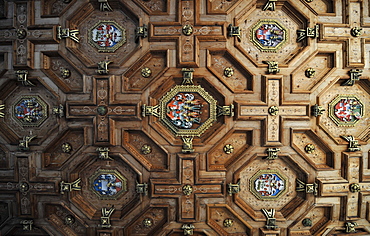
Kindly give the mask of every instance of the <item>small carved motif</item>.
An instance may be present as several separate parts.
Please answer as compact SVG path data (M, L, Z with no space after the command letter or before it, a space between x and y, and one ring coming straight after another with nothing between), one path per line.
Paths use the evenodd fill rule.
M101 169L96 172L90 177L90 184L91 188L96 195L97 195L99 199L111 199L115 200L116 199L123 194L123 192L127 191L127 179L115 170L103 170Z
M62 67L61 66L60 71L62 78L66 79L70 77L71 75L71 71L67 68Z
M61 147L63 152L66 153L70 153L72 149L72 148L71 144L67 143L63 143Z
M54 106L52 109L52 114L55 115L56 115L60 118L64 117L64 107L61 103L59 106Z
M182 138L183 142L182 152L185 153L189 153L194 152L193 145L193 143L192 142L194 137L193 136L189 137L187 137L183 136Z
M263 11L269 10L271 11L275 11L276 6L275 2L278 0L268 0L264 6L262 10Z
M288 31L281 23L276 20L272 19L262 19L257 22L251 29L250 36L251 40L256 47L263 52L276 52L286 43L288 36Z
M308 27L305 29L298 29L297 32L297 42L299 42L306 38L306 37L315 38L319 37L319 25L315 25L315 27L314 28L310 28Z
M351 30L351 35L355 37L358 37L362 35L363 31L364 30L360 27L353 27Z
M358 226L357 222L346 222L345 225L345 229L346 227L345 232L348 233L354 233L356 232L355 227Z
M364 114L364 105L360 99L354 95L338 95L333 101L329 103L329 116L333 122L339 126L353 126L359 122L362 118Z
M146 196L148 193L148 185L147 183L143 183L141 184L137 182L136 183L136 193L140 194L144 194Z
M311 3L309 2L313 2L313 0L306 0L306 2Z
M270 74L275 73L279 73L280 71L280 69L278 67L278 62L274 61L264 61L264 64L265 62L268 66L268 71L266 71Z
M152 72L150 68L146 67L141 70L141 75L145 78L147 78L151 76Z
M109 228L111 227L110 218L110 217L115 209L113 207L108 210L107 208L102 208L101 224L99 226L103 228Z
M266 151L268 155L266 158L268 160L274 160L278 158L278 153L280 150L280 148L268 148Z
M79 178L77 179L71 183L67 183L63 181L61 181L60 186L60 193L63 194L68 191L69 192L74 190L76 191L81 190L81 186L79 184L81 183L81 179Z
M232 219L228 218L226 219L225 219L223 223L224 227L228 228L233 226L234 221Z
M110 5L109 6L108 0L98 0L98 1L100 4L100 11L113 11L113 10Z
M352 86L356 83L355 82L360 80L360 76L362 75L363 70L359 69L352 69L349 71L350 77L350 78L340 85L343 86Z
M103 116L104 116L108 113L108 109L107 106L102 105L97 107L97 111L98 115Z
M150 228L153 224L153 223L152 219L148 218L145 218L142 222L143 226L147 228Z
M360 192L361 190L361 188L359 184L357 183L352 183L350 186L350 191L354 193L356 192Z
M233 68L229 67L226 67L224 70L224 74L226 77L230 77L233 76L234 72Z
M1 111L5 109L5 105L3 104L0 105L0 118L2 118L6 115L4 114L6 113L2 112Z
M193 27L191 25L187 24L188 25L184 25L182 28L182 31L184 35L189 36L193 33Z
M279 110L280 109L276 106L272 106L268 108L268 113L273 116L276 116L278 114Z
M77 35L79 34L79 30L77 29L71 30L68 28L66 28L62 29L61 26L57 26L57 37L58 39L69 38L78 43L79 43L79 39Z
M305 147L305 151L310 154L314 152L315 150L315 145L311 144L307 144Z
M230 183L228 184L228 188L227 190L230 196L232 196L232 194L235 194L240 192L240 181L239 181L235 184Z
M346 136L340 136L344 139L349 142L349 144L348 151L351 152L361 151L361 148L358 146L361 146L358 141L359 140L355 140L354 136L350 135Z
M29 184L26 182L20 182L19 187L19 191L23 193L27 192L29 189Z
M144 38L148 37L148 30L147 25L144 24L143 26L139 27L138 26L135 30L135 42L138 42L139 38Z
M37 136L35 135L31 136L33 135L28 136L28 135L23 137L23 138L24 139L19 141L18 150L21 151L28 151L30 150L29 145L29 143Z
M98 158L102 159L103 160L114 160L110 157L109 156L109 151L110 151L108 147L99 147L95 150L98 152L99 152Z
M275 200L282 196L286 192L287 180L285 177L276 170L261 170L254 174L250 181L250 190L257 199L266 200Z
M108 66L111 62L112 64L112 61L102 61L98 62L98 68L97 72L100 74L104 74L102 75L108 74L109 70L108 71Z
M17 38L20 39L25 39L27 35L27 31L24 29L17 29L17 33L15 34L17 34Z
M314 68L308 68L307 70L306 68L305 75L307 78L313 78L314 77L316 72Z
M323 115L323 112L326 110L321 106L318 105L318 104L314 104L316 105L312 106L311 111L312 115L316 117L319 116Z
M308 193L313 193L316 197L318 190L318 184L314 182L313 184L309 184L305 183L302 181L298 179L296 179L296 191L298 192L302 191Z
M217 116L229 116L233 117L234 115L234 105L232 104L228 106L221 106L217 105Z
M193 83L193 75L194 69L192 68L182 68L183 80L182 84L185 85L192 85Z
M271 210L263 209L262 210L262 211L267 219L267 222L265 226L267 229L271 229L274 230L278 228L277 224L276 226L275 209L269 209Z
M193 187L191 185L187 184L188 185L184 185L182 188L183 194L186 195L191 195L193 191Z
M150 152L151 154L152 149L150 145L148 145L144 144L141 148L141 152L145 155L149 154Z
M312 220L310 218L306 218L302 221L302 225L305 227L312 227Z
M33 220L23 220L19 223L22 224L22 229L25 231L32 231L33 229L33 222L34 224Z
M65 224L67 225L71 225L75 222L75 218L71 215L67 215L64 220Z
M230 144L226 144L228 145L225 145L223 149L226 154L230 154L234 151L234 147Z
M126 29L120 26L117 22L113 21L100 21L89 29L89 36L88 40L90 45L98 49L98 52L114 52L121 46L126 43Z
M185 230L184 231L184 235L193 235L194 233L195 226L192 224L183 224L181 229Z
M229 38L230 37L237 37L238 41L241 42L241 30L239 26L234 26L231 24L230 23L227 29Z
M160 117L159 110L159 105L153 106L148 106L145 104L143 104L142 107L142 116L144 117L152 115L158 117Z
M17 81L21 82L23 86L35 86L32 82L28 80L27 75L28 77L28 71L26 70L19 70L15 71L15 72L17 79Z

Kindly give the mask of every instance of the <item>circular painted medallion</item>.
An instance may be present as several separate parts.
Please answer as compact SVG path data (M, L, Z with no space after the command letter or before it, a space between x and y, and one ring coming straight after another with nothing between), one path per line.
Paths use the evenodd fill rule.
M332 120L339 126L353 126L363 117L364 113L364 106L360 99L354 95L338 95L329 105L329 115Z
M261 51L268 52L277 52L278 49L284 45L288 37L288 34L286 29L278 21L271 19L265 19L257 22L254 26L251 31L251 40Z
M286 191L287 180L277 171L269 170L262 170L260 171L259 171L251 178L250 187L251 192L259 199L267 200L271 199L275 199L282 195L282 193Z
M94 174L90 179L92 187L92 189L97 196L101 199L115 199L120 196L123 192L127 191L127 180L120 174L117 171L113 170L100 170Z
M46 103L39 97L37 96L24 96L14 104L14 116L17 121L23 126L38 126L46 119L48 114L47 111L47 107Z
M89 43L93 46L97 48L99 52L113 52L123 45L126 41L126 30L120 26L114 21L100 21L92 27L89 31Z

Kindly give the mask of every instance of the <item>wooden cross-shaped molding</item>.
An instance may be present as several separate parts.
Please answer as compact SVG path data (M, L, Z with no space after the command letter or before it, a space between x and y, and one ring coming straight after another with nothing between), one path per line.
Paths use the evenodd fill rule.
M226 41L226 27L224 22L216 23L218 22L200 22L200 4L196 4L196 0L183 0L179 1L178 0L179 14L176 22L152 22L150 25L150 34L149 41L174 41L177 43L178 67L199 67L199 41Z
M178 198L179 216L181 222L192 222L197 221L197 214L196 210L199 209L199 200L196 200L200 197L205 197L209 198L214 197L222 197L222 180L214 179L206 181L201 181L197 175L198 174L198 170L196 166L196 156L187 157L187 155L180 155L179 166L180 173L178 179L152 179L151 183L152 195L154 197Z
M242 102L237 102L238 106L237 111L238 109L237 120L260 120L264 121L263 129L265 133L261 134L264 138L265 146L282 146L281 141L281 127L284 119L298 120L309 119L309 106L290 102L284 102L283 94L283 85L281 76L267 76L262 84L262 101L256 102L250 102L246 103Z

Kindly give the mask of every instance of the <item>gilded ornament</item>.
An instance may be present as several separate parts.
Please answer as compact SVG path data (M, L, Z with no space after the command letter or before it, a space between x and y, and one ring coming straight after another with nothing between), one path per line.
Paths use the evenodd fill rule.
M115 209L115 208L111 207L113 208L108 209L106 208L102 208L101 224L99 226L103 228L109 228L111 227L110 218L112 214Z
M191 137L182 137L183 143L182 152L185 153L189 153L194 152L193 145L193 143L192 142L194 137L190 136Z
M98 115L103 116L104 116L108 113L108 109L107 106L102 105L97 107L97 111Z
M276 6L275 3L277 0L268 0L264 6L262 10L263 11L269 10L271 11L275 11Z
M273 116L276 116L278 114L279 110L280 109L276 106L272 106L268 108L268 113Z
M27 31L24 29L17 29L17 38L20 39L25 39L27 35Z
M100 4L100 11L113 11L113 10L110 5L109 6L108 0L98 0L98 1Z
M70 225L74 223L75 222L75 218L71 215L67 215L64 220L64 221L66 225Z
M232 196L232 194L235 194L240 192L240 180L239 182L235 184L229 183L228 186L227 190L230 196Z
M233 76L234 72L233 68L229 67L226 67L224 70L224 74L226 77L230 77Z
M193 235L194 233L195 226L192 224L183 224L181 229L185 230L184 231L183 233L185 236L188 235Z
M182 68L183 80L182 84L185 85L193 85L193 75L194 69L192 68Z
M27 192L29 189L29 184L26 182L20 182L19 187L19 191L23 193Z
M340 85L343 86L352 86L356 83L355 82L360 80L360 76L362 75L363 70L359 69L351 69L349 72L350 78L345 81L345 82Z
M278 153L280 150L280 148L268 148L266 151L268 155L266 158L268 160L274 160L278 158Z
M344 231L347 233L355 233L356 231L355 227L358 226L357 222L346 222L345 225L346 230Z
M21 223L23 227L21 228L25 231L32 231L33 229L33 222L34 224L33 220L23 220L19 223Z
M227 29L229 38L230 37L237 37L238 41L241 42L241 30L239 26L234 26L231 24L230 23Z
M187 24L188 25L184 25L182 28L182 31L184 35L189 36L193 33L193 27L191 25Z
M143 226L147 228L151 227L153 224L153 223L152 219L149 218L145 218L142 222Z
M280 71L280 69L278 67L278 62L274 61L262 61L268 65L268 69L267 73L272 74L279 73Z
M226 144L228 145L225 145L223 149L226 154L230 154L234 151L234 147L230 144Z
M308 37L313 38L317 38L319 35L319 25L315 25L315 27L313 28L308 27L305 29L298 29L297 32L297 42L299 42Z
M276 226L275 209L269 209L271 210L263 209L262 210L262 211L267 219L266 225L264 226L268 229L270 229L274 230L278 228L277 224Z
M107 147L99 147L95 150L98 152L99 152L98 158L104 160L113 160L109 155L109 151L111 150Z
M141 152L145 155L151 153L152 149L151 146L144 144L141 148Z
M29 145L30 142L35 138L36 138L36 135L31 136L33 135L28 136L28 135L23 137L23 140L20 140L18 146L18 150L21 151L28 151L30 150Z
M358 141L358 140L355 139L354 136L350 135L346 136L340 136L344 139L349 142L349 144L348 151L353 152L359 151L362 149L358 146L361 146Z
M79 30L77 29L71 30L68 28L66 28L62 29L61 26L57 26L56 30L57 32L57 37L59 40L65 38L69 38L78 43L79 43L79 39L77 35L79 34Z
M307 144L305 147L305 151L310 154L314 152L315 150L315 145L311 144Z
M17 79L17 81L21 82L23 86L34 86L36 85L32 83L28 78L28 71L26 70L19 70L15 71L15 72Z
M81 185L80 187L81 179L79 178L77 179L71 183L67 183L63 181L61 181L60 186L60 193L63 194L68 191L69 191L69 192L74 190L76 191L81 190Z
M306 77L310 78L314 77L316 72L314 68L308 68L307 70L306 68L305 75Z
M111 61L109 61L105 60L107 61L102 61L98 62L98 68L97 72L100 74L106 75L109 72L108 67L109 64L113 62Z
M313 193L316 196L318 192L318 184L314 182L315 183L309 184L305 183L302 181L298 179L296 179L296 191L299 192Z
M184 185L182 188L183 194L186 195L191 195L193 191L193 187L191 185L187 184L188 185Z
M70 77L71 75L71 71L67 68L62 67L61 66L60 71L62 78L66 79Z
M62 151L65 153L70 153L72 149L72 147L70 143L63 143L61 149L62 147Z
M302 225L305 227L312 227L312 220L310 218L306 218L302 221Z
M225 219L223 223L224 227L228 228L233 226L233 222L234 223L233 219L228 218L226 219Z
M64 115L64 107L61 103L59 106L54 106L52 109L52 114L55 115L59 116L59 118L62 118Z
M1 106L0 104L0 118L2 118L6 115L4 114L6 113L2 112L1 111L5 109L5 105L3 103Z
M321 106L320 106L317 104L315 104L315 105L311 107L311 111L312 115L316 117L319 116L323 115L323 112L326 110Z
M140 38L144 38L148 37L148 29L147 25L143 24L145 25L136 28L135 31L135 42L138 42Z
M151 76L152 72L150 68L146 67L141 70L141 75L145 78L147 78Z
M360 186L358 183L354 183L350 185L350 191L354 193L356 192L360 192L361 191L361 187Z
M353 27L351 30L351 35L355 37L358 37L362 35L363 31L364 30L360 27Z
M234 115L234 105L232 104L228 106L223 106L217 105L217 117L220 116L229 116L233 117Z
M141 184L137 182L136 183L136 193L140 194L144 194L146 196L148 193L148 185L147 183L143 183Z

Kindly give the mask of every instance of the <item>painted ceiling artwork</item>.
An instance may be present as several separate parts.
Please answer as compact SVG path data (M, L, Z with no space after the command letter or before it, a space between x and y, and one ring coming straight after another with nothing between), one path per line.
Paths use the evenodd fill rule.
M47 117L47 107L45 103L37 96L23 96L14 106L14 115L17 121L24 126L39 126Z
M329 105L329 115L330 117L337 125L342 126L352 126L356 124L363 116L364 112L364 106L360 99L354 95L338 95Z
M287 186L287 182L285 178L283 178L281 174L279 172L275 171L266 170L262 170L260 171L259 171L251 178L250 183L251 191L258 199L262 199L266 200L271 199L275 199L280 196L284 192L285 192Z
M115 170L99 170L90 178L91 183L93 192L100 198L103 199L115 199L120 196L123 192L127 191L127 180L119 173Z
M91 45L95 47L101 52L113 52L121 46L126 42L126 30L120 26L114 21L100 21L90 29L89 41Z
M262 51L271 52L275 52L283 46L287 39L288 35L287 30L277 20L267 19L258 21L252 29L251 34L251 39L254 44Z

